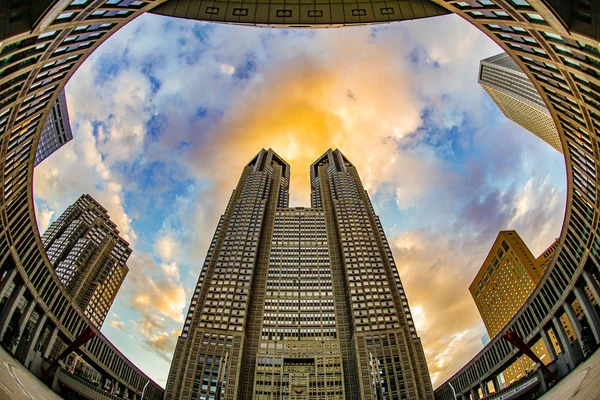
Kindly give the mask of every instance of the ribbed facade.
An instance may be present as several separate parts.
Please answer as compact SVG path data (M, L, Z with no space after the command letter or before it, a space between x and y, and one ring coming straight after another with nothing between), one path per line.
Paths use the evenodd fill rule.
M354 166L337 150L329 150L311 166L312 208L288 208L290 166L271 150L262 150L246 167L217 228L188 311L182 334L178 340L164 399L380 399L432 399L433 393L423 352L385 235Z
M584 360L591 343L600 343L600 314L584 293L593 293L596 304L600 299L600 208L598 198L598 173L600 122L600 1L537 0L499 1L494 0L460 1L432 0L437 4L472 24L511 55L539 92L556 124L563 147L567 177L567 200L563 227L554 256L543 278L529 298L503 330L517 330L530 346L541 338L548 344L553 334L559 339L561 353L550 355L559 365L557 376L563 377ZM5 300L0 325L14 317L24 298L29 299L31 314L22 318L31 328L31 335L21 335L17 357L24 365L30 365L34 351L48 331L62 342L73 340L88 322L61 285L46 257L38 232L33 205L33 154L45 120L60 91L74 72L103 41L143 13L158 8L164 0L78 1L43 0L39 1L13 1L0 10L0 131L2 162L0 166L0 211L3 228L0 235L0 277L0 306ZM497 389L497 377L516 358L513 348L498 336L436 390L436 399L451 400L489 394L489 383ZM163 390L145 375L126 358L97 328L96 335L79 353L97 369L117 379L122 392L134 393L137 398L162 399ZM410 0L402 0L380 7L375 2L344 4L345 16L352 16L354 23L370 23L370 7L383 15L395 15L416 3ZM199 19L211 21L225 9L199 1L191 2L185 12L201 9L212 12L209 18L196 14ZM286 2L281 10L268 6L277 18L271 25L287 26L290 13ZM567 317L574 328L573 344L560 321ZM307 13L328 15L329 4L315 4L323 10L314 10L310 3ZM575 304L580 304L585 323L579 323ZM584 339L587 327L592 330L593 340ZM228 13L244 13L234 6L226 8ZM239 17L237 24L257 24ZM40 344L46 351L50 342ZM336 326L340 335L344 324ZM348 341L340 340L342 349ZM334 286L334 296L340 293Z
M549 111L540 95L525 73L507 53L502 53L481 61L480 66L479 83L490 96L505 115L507 117L531 132L562 153L562 147L558 133Z
M34 165L37 165L73 138L68 112L64 89L51 109L42 129L36 152Z
M120 237L116 225L111 221L106 210L89 195L83 195L54 222L50 226L42 236L42 242L49 260L55 272L76 304L97 326L101 327L120 287L128 272L126 262L132 251L126 241Z

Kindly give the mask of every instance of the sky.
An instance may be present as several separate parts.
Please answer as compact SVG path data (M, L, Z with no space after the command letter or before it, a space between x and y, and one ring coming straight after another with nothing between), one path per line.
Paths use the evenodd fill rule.
M261 148L272 148L291 165L291 206L309 206L309 165L329 148L339 148L356 167L384 225L425 351L434 387L442 383L481 350L485 330L468 288L499 231L515 228L537 257L561 232L566 196L564 159L557 151L503 116L477 82L479 60L501 52L491 40L455 15L383 25L313 30L280 30L204 23L144 14L111 37L82 65L65 87L74 139L42 163L34 171L35 206L40 233L83 193L89 193L105 207L134 251L128 262L130 270L101 331L128 357L159 384L165 386L172 354L212 234L244 167Z

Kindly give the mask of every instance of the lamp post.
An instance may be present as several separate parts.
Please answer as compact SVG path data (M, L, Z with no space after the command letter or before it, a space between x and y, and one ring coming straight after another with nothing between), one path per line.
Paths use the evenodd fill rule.
M448 384L452 391L454 398L454 400L458 399L457 398L457 396L455 390L450 382L448 382Z
M145 391L150 381L149 382L149 379L143 387L142 395L140 400L143 400L144 398Z

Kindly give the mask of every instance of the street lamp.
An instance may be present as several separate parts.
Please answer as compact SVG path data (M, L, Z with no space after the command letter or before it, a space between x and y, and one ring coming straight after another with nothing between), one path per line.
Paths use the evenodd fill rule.
M448 386L449 385L451 389L455 400L457 399L457 396L455 390L450 382L448 382Z
M142 395L140 400L143 400L144 398L145 391L150 381L149 382L149 379L143 387Z

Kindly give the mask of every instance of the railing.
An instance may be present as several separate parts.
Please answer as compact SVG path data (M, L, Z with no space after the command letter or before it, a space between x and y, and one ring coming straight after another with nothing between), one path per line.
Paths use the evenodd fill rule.
M97 399L128 400L126 398L116 394L111 394L87 381L67 372L60 370L58 380L65 385L70 388L85 396L90 395L84 389L83 391L81 385L88 389L90 389L97 393L100 396L94 398Z
M533 387L539 383L539 378L536 373L532 373L520 380L502 389L483 398L483 400L508 400L513 398L513 396Z

